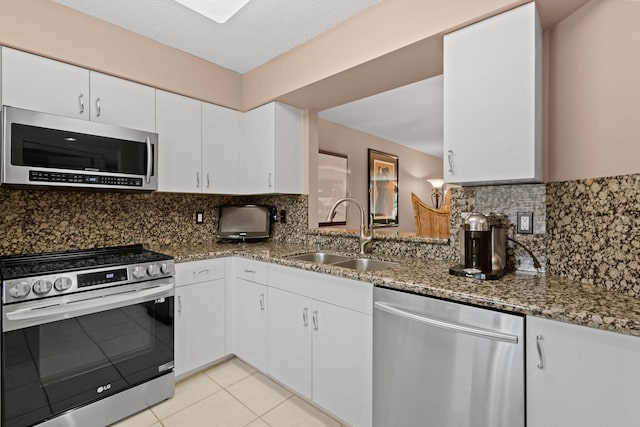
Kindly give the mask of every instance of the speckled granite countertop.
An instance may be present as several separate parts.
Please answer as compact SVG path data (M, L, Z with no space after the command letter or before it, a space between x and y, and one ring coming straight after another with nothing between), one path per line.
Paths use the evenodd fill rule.
M196 260L228 256L240 256L372 283L373 285L506 311L541 317L633 335L640 336L640 299L605 290L592 285L585 285L560 278L524 276L509 274L497 281L483 281L452 276L448 272L450 262L410 258L389 258L373 256L375 258L398 262L398 266L375 272L359 272L355 270L288 259L292 255L313 252L316 248L298 245L268 242L241 244L218 243L189 247L153 247L153 249L172 255L178 263ZM340 251L326 250L332 254Z

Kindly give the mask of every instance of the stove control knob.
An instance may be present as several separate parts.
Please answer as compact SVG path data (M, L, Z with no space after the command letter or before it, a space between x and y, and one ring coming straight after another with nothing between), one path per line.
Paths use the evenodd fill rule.
M140 266L137 266L133 269L132 274L135 279L141 279L145 277L146 275L146 270L144 267Z
M152 277L158 275L160 272L160 266L159 266L156 264L152 264L148 266L147 271L148 275Z
M166 263L162 263L160 266L160 270L162 273L163 274L168 275L166 274L171 274L171 270L170 266Z
M19 298L26 297L31 291L31 286L29 282L19 282L10 287L8 292L11 297L15 298Z
M61 277L57 279L56 279L54 283L54 286L57 291L61 291L62 292L68 290L72 285L72 281L70 278L66 277Z
M53 286L51 281L45 280L37 280L33 285L33 291L35 294L42 295L46 294L50 292Z

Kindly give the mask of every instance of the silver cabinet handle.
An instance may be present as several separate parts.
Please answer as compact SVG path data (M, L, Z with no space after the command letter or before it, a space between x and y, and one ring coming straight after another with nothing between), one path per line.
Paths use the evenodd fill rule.
M453 152L452 150L448 150L448 154L447 159L448 157L449 170L447 170L451 173L453 173Z
M210 174L208 171L206 174L206 183L207 181L206 187L209 188L210 188Z
M182 309L181 296L178 296L178 313L182 314Z
M268 187L271 188L272 188L272 173L268 173Z
M84 99L84 95L82 94L80 94L79 97L79 101L80 109L79 113L82 114L84 113L85 109Z
M312 314L313 330L315 330L317 331L319 327L318 316L318 311L316 310L314 310Z
M306 327L308 326L308 308L306 307L304 308L303 309L303 326Z
M262 293L261 292L259 302L261 312L262 310L263 312L265 308L264 297L264 293Z
M541 343L543 339L543 335L537 335L536 338L536 346L538 355L539 363L537 364L537 368L542 370L544 367L544 362L542 350L542 345Z
M196 188L200 188L200 172L196 172Z
M248 269L244 269L244 272L250 274L255 274L256 272L256 270Z
M430 318L414 313L397 308L389 304L380 302L374 302L374 308L387 312L391 314L439 328L474 336L515 344L517 344L519 339L517 335L508 334L474 327L461 324L451 323Z
M210 269L204 269L196 272L195 271L192 273L194 278L201 275L206 274L204 273L208 274L209 270Z
M145 139L146 144L147 156L146 174L145 179L146 179L146 183L150 183L152 167L153 165L153 154L152 145L150 139L151 138L147 136Z
M102 110L100 98L96 98L96 106L97 110L96 117L100 117L102 114Z

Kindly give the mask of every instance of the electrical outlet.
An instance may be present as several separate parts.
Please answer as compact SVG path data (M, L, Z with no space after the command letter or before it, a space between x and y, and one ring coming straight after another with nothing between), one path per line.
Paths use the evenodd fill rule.
M526 256L516 256L516 271L519 273L526 273L537 274L538 272L534 265L533 258Z
M284 223L283 224L287 222L287 215L286 210L282 209L281 211L280 209L280 223Z
M517 234L533 234L533 212L517 212Z
M196 214L196 224L203 224L204 220L204 212L200 211L197 211Z

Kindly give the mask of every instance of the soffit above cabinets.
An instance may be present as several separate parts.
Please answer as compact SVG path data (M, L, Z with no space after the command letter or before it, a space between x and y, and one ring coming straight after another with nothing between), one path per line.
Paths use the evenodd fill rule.
M240 73L244 73L297 46L368 8L382 0L280 0L274 1L252 0L225 23L219 24L172 0L53 0L58 3L170 46L184 51Z
M431 155L439 158L443 157L443 75L438 76L326 110L319 113L320 118L388 140Z

